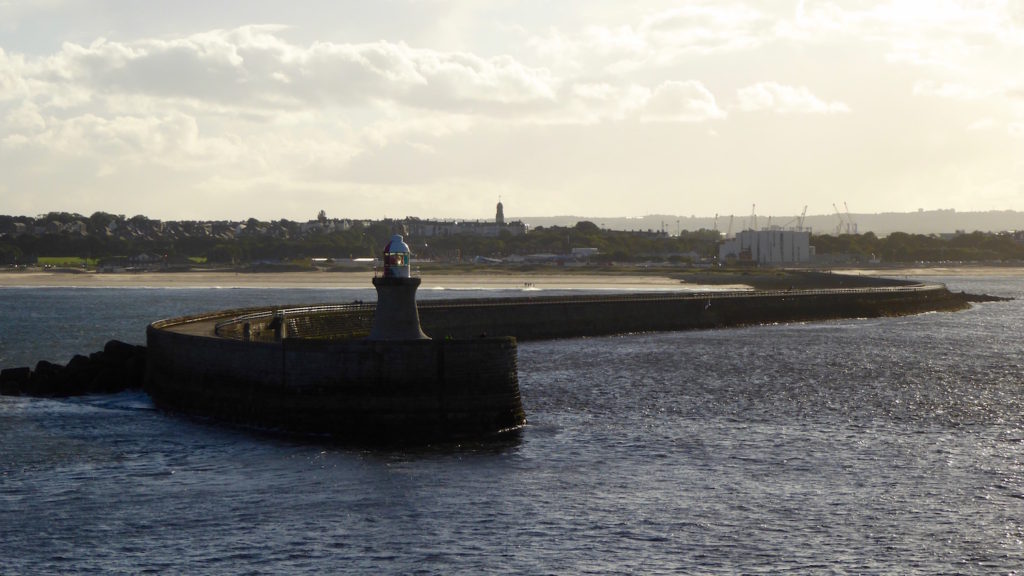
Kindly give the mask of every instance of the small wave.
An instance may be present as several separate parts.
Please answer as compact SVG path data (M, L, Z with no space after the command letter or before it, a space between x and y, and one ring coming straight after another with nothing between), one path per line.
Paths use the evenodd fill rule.
M115 410L130 411L152 411L156 409L149 395L143 391L135 390L109 394L101 394L84 396L80 397L81 402L92 407Z

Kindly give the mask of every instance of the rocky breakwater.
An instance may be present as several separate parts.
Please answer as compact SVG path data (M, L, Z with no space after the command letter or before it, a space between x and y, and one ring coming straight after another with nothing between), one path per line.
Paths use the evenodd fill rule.
M33 367L22 367L6 368L0 371L0 394L14 396L51 397L66 397L82 395L114 393L129 389L141 389L144 383L146 367L146 347L131 344L116 340L109 340L102 349L88 355L76 354L64 365L41 360Z

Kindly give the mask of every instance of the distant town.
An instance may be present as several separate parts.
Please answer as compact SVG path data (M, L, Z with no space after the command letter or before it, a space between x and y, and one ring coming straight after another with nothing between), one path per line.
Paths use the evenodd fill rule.
M1015 212L962 213L958 223L987 220L1021 226L997 231L959 228L944 232L920 233L892 231L884 235L862 229L869 216L836 211L832 222L815 230L809 223L816 217L795 216L789 219L718 217L711 219L656 217L624 220L630 224L659 222L658 227L623 229L620 219L574 220L570 217L542 224L505 219L503 205L498 202L493 220L434 220L409 217L403 219L361 220L329 217L323 210L310 220L169 221L99 212L88 216L60 211L38 216L0 216L0 265L15 267L85 268L103 272L224 268L260 270L354 269L372 267L387 239L396 231L405 235L418 263L443 265L570 266L658 265L665 266L719 266L800 265L824 267L919 263L950 264L1024 264L1024 214ZM935 219L937 213L920 211L917 216ZM957 215L952 211L938 211L944 218ZM902 215L910 223L914 213Z

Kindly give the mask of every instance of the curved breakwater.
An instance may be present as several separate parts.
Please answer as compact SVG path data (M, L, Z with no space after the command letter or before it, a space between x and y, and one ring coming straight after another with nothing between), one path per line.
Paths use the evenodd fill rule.
M417 302L423 331L433 338L470 338L485 335L512 336L521 341L630 333L718 328L723 327L864 317L900 316L933 311L954 311L969 306L970 296L951 292L938 283L896 286L810 290L779 290L691 293L635 293L631 294L436 300ZM375 304L347 304L266 309L250 309L222 315L216 319L216 335L231 339L272 340L282 337L312 339L358 339L370 334ZM284 324L284 332L273 327Z
M422 328L432 339L383 341L366 339L373 325L375 306L362 304L240 311L165 320L148 328L146 389L158 406L247 425L379 442L412 441L488 436L521 427L525 423L516 368L517 340L532 340L858 317L894 316L967 307L967 299L938 284L888 287L691 294L664 293L431 301L418 304Z

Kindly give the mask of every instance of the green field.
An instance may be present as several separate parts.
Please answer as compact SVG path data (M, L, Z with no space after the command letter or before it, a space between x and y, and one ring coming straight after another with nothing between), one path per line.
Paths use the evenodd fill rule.
M89 259L77 257L64 256L56 257L46 257L40 256L37 263L42 266L65 267L94 267L98 264L98 259Z

